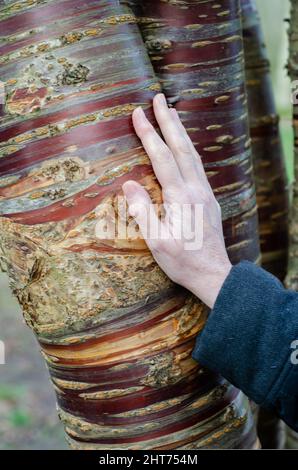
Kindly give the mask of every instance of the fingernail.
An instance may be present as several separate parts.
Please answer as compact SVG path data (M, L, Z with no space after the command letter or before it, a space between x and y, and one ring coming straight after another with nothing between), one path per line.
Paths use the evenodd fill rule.
M157 95L158 102L163 105L167 105L167 104L164 94L161 93Z
M128 198L132 195L134 194L136 188L135 187L134 182L129 180L130 181L126 181L122 186L122 189L126 197Z
M130 186L131 186L129 182L125 182L122 186L122 189L125 194L128 194L130 190Z
M144 112L141 106L140 105L137 109L136 107L135 113L137 113L138 117L138 118L142 119L146 119L145 113Z

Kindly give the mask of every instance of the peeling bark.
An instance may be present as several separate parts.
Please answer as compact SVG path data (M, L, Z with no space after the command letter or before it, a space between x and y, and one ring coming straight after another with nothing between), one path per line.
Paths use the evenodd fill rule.
M257 199L260 227L260 235L262 259L262 264L264 268L284 281L287 269L288 237L288 188L282 147L279 130L279 117L276 110L270 73L270 64L267 53L257 8L254 0L241 0L244 43L246 78L250 125L250 133L252 140L252 148L256 181Z
M149 162L132 128L131 111L141 104L154 125L151 102L160 85L155 76L132 12L117 1L79 0L11 2L2 8L0 17L1 45L0 74L6 86L6 102L1 111L0 136L0 263L9 275L13 291L19 300L27 323L37 335L57 395L59 415L64 423L68 441L74 449L160 449L235 448L256 446L256 437L247 399L237 390L220 377L203 369L191 358L195 337L203 327L206 317L206 308L187 292L171 283L156 265L142 239L123 238L98 239L94 233L97 220L110 221L109 207L114 209L124 181L133 178L145 185L156 203L161 201L160 191ZM222 202L230 253L254 259L258 257L255 198L251 177L250 151L247 136L246 117L242 117L244 98L241 76L241 93L223 89L227 78L222 74L220 92L216 97L216 109L221 109L217 118L206 114L213 139L223 139L222 127L231 100L236 131L221 162L211 139L204 140L210 168ZM180 110L192 119L191 102L184 101ZM127 226L118 210L117 216L120 226Z

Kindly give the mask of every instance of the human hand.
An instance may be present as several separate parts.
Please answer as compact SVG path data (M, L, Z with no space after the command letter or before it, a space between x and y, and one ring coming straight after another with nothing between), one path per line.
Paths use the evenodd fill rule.
M134 218L155 260L172 281L183 286L192 292L212 309L219 292L232 267L226 251L223 234L220 206L216 200L204 170L201 159L194 147L175 109L169 109L163 94L159 94L154 97L153 104L155 116L165 141L160 137L146 117L143 111L139 106L133 113L133 123L136 133L140 139L150 159L156 176L161 186L165 216L161 221L156 211L152 209L152 201L147 191L138 183L134 181L127 181L123 186L123 190L128 203L130 215ZM185 219L189 225L196 221L198 207L203 208L203 217L200 221L203 236L201 244L194 243L192 250L188 237L184 236ZM158 226L161 234L157 237L150 237L150 229ZM177 237L175 227L182 227L181 236ZM185 206L187 215L182 216Z

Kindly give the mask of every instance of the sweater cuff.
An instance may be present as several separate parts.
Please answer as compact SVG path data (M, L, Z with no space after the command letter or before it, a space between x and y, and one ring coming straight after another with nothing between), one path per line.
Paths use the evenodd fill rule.
M290 365L290 352L288 324L284 315L278 315L277 312L285 312L285 302L286 292L281 283L269 273L249 262L244 261L233 267L219 294L214 307L202 332L198 335L192 357L206 367L221 374L230 382L239 388L257 403L270 406L274 389L279 378L286 375L289 371Z

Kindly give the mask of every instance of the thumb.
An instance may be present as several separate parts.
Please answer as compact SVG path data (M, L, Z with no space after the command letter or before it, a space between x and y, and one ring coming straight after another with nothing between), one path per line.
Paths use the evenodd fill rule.
M159 221L149 194L140 184L134 181L128 181L123 184L122 188L127 201L129 210L129 214L134 218L139 227L143 237L147 242L150 242L150 233L158 227Z

